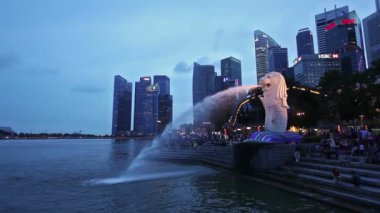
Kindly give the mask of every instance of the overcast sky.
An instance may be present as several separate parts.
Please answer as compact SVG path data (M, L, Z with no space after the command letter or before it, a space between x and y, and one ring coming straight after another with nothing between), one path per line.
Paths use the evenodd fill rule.
M282 46L289 49L289 62L296 58L296 47L295 36L300 28L309 27L315 33L314 15L323 11L326 6L328 10L349 4L350 10L356 10L362 19L375 11L375 0L229 0L122 0L118 1L68 0L0 0L0 126L9 126L18 132L75 132L102 134L110 134L112 121L113 77L118 74L135 83L141 76L166 75L171 78L171 91L174 97L174 118L192 106L192 62L197 61L203 64L216 64L216 70L220 75L220 59L230 56L234 56L242 61L243 85L256 84L256 74L253 32L258 29L268 34Z

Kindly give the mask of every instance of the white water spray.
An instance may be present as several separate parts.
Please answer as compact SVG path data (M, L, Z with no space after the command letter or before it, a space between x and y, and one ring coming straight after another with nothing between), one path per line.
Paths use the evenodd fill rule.
M187 166L186 169L182 168L178 168L174 172L172 167L170 170L165 169L161 170L152 170L155 166L152 161L149 161L148 157L159 152L160 143L164 135L172 130L168 124L162 134L154 138L151 146L144 148L132 162L126 171L124 175L116 178L99 179L86 182L86 184L114 184L126 182L131 182L174 177L185 176L199 172L202 167L195 167ZM212 110L222 109L228 107L230 108L238 99L246 96L249 90L259 87L260 86L245 86L233 87L210 96L206 97L204 100L182 114L175 120L177 124L184 120L192 120L192 112L196 111L198 115L205 116L209 116Z

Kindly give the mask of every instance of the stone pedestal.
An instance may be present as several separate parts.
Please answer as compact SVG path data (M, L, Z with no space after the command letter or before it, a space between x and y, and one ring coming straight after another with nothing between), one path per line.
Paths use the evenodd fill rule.
M278 168L287 164L293 161L293 157L296 144L276 144L254 143L243 143L241 144L236 144L234 147L234 153L235 165L236 169L243 171L254 171L258 172L272 170Z

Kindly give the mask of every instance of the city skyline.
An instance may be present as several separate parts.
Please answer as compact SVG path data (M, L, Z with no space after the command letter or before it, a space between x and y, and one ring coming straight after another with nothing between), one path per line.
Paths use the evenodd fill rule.
M224 4L200 1L188 2L168 1L151 3L127 1L90 3L89 1L56 3L18 1L8 2L0 9L2 37L0 41L0 98L0 126L9 126L18 132L72 132L81 130L86 133L107 134L111 132L113 87L113 79L115 75L120 75L132 82L137 81L140 76L167 75L171 80L173 100L173 118L190 109L192 105L191 94L192 64L194 60L203 65L208 64L215 65L215 71L220 73L220 59L232 56L241 60L243 84L248 85L256 83L256 72L254 48L254 30L262 30L284 47L289 49L289 62L296 58L296 35L299 29L307 27L316 35L314 15L322 13L325 7L331 11L336 3L338 8L347 5L363 19L375 11L375 1L368 1L368 5L352 0L323 1L315 1L309 2L295 1L290 5L285 2L272 1L262 2L241 1ZM290 12L277 13L284 7L290 8ZM228 12L237 11L229 16L224 16ZM317 50L317 43L315 39L313 48ZM174 9L178 14L170 13ZM263 11L258 8L268 8Z

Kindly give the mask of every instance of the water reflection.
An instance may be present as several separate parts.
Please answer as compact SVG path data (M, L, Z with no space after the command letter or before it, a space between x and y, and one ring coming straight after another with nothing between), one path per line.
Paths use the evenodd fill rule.
M114 171L115 170L122 172L129 166L132 161L140 152L143 148L149 145L150 145L150 141L142 140L135 140L131 139L133 140L112 140L110 151L110 165Z
M0 178L0 212L163 212L307 212L337 212L336 210L298 196L278 190L269 186L261 185L241 178L232 173L221 170L210 169L201 165L192 165L158 162L154 161L144 168L147 175L167 172L182 172L191 170L195 172L174 176L167 176L141 181L115 184L87 185L83 186L83 182L96 178L118 177L122 173L126 171L133 157L137 155L144 145L141 141L121 143L116 143L106 140L76 141L29 141L23 144L0 144L1 167Z

